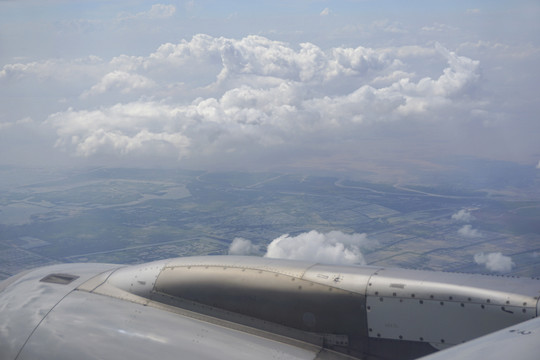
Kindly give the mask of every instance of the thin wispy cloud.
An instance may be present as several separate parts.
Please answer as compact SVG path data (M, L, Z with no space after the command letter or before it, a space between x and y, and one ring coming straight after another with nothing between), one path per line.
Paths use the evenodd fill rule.
M481 13L481 10L477 8L470 8L472 9L467 9L466 12L467 15L476 15Z
M153 4L149 10L136 13L122 13L117 17L121 20L149 19L155 20L168 18L174 15L176 11L176 6L169 4Z

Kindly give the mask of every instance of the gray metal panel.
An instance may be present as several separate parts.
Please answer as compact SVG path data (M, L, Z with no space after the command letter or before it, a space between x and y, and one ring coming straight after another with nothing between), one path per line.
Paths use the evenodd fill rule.
M396 269L380 269L370 278L367 291L368 328L370 337L430 342L439 348L453 344L457 344L488 333L536 317L540 281L528 278L509 278L505 277Z
M502 311L500 306L494 305L465 304L458 302L386 297L367 297L369 335L375 337L428 342L438 346L443 345L455 345L511 325L533 317L535 315L521 316L521 308L509 306L505 309L510 312Z
M156 280L163 269L166 265L167 261L159 261L138 265L134 265L118 269L108 277L107 282L119 288L134 294L145 297L149 297L154 289Z
M49 341L60 341L63 349L50 349L60 358L81 358L77 342L87 353L88 359L92 359L91 344L106 341L102 333L116 334L120 342L106 345L115 357L126 357L114 352L131 351L122 348L144 346L137 352L147 357L146 349L158 349L160 327L163 318L193 326L193 322L198 322L194 329L221 328L228 334L239 333L263 342L247 340L253 348L248 356L262 358L257 352L272 342L314 353L323 343L333 349L356 355L368 353L372 356L414 358L432 350L430 344L439 348L464 341L535 316L538 312L539 280L368 267L320 265L304 262L248 257L226 257L214 256L175 259L124 267L113 265L77 264L50 267L1 284L4 290L0 292L0 352L4 358L13 358L40 321L45 319L31 337L23 354L38 356ZM193 359L212 355L191 346L198 339L200 344L221 345L219 331L201 339L185 334L186 328L178 329L183 339L168 338L186 346ZM67 285L39 282L41 278L51 273L81 276ZM162 353L168 355L178 348L162 343ZM230 347L224 357L238 358L235 347ZM342 358L331 351L318 353L323 356ZM274 357L292 355L285 350ZM102 358L112 357L98 351ZM312 344L303 343L293 339L302 339Z
M3 359L14 359L32 332L52 308L64 297L76 287L97 273L108 270L117 265L97 264L64 264L40 268L27 273L10 284L0 294L0 350ZM76 275L80 277L67 285L43 282L38 281L46 276L54 273L63 273Z
M216 266L250 269L256 269L273 272L300 278L308 267L315 265L311 262L276 259L248 256L201 256L199 257L193 257L177 258L169 260L166 265L167 267L188 266Z
M95 276L91 278L77 287L78 290L83 290L89 292L93 291L95 289L101 285L106 282L110 275L116 271L116 269L106 271Z
M367 266L342 266L320 265L318 264L313 266L306 270L302 278L306 280L329 286L330 286L361 294L365 294L369 278L380 268Z
M497 304L502 306L506 305L530 307L536 307L540 291L540 280L528 278L517 278L511 277L427 271L400 269L382 269L375 272L369 284L367 294L374 296L391 296L429 299L438 300Z
M128 359L132 360L163 359L263 359L315 359L321 348L305 345L301 347L279 342L218 326L154 308L99 295L79 291L75 291L69 295L50 312L32 336L22 351L18 360L28 360L43 359L43 354L49 354L48 358L57 360L70 359L88 360L101 359Z
M0 293L10 285L33 270L26 270L1 281L0 282Z
M422 360L476 360L480 359L501 360L538 360L540 357L540 318L536 318L526 322L518 324L474 340L422 358Z
M120 293L118 289L155 301L269 331L318 344L323 339L328 346L347 347L358 352L366 349L367 322L365 310L365 294L368 278L378 268L372 267L314 265L306 262L255 257L212 256L205 257L181 258L127 267L117 270L108 278L107 283L99 287L96 292L140 303L142 299L131 299L128 293ZM147 304L155 307L155 302ZM351 334L355 340L349 341Z
M236 267L204 265L195 265L171 267L170 263L159 275L155 288L158 293L179 298L187 299L211 306L306 331L339 334L367 334L365 314L365 303L363 295L276 272L259 269Z

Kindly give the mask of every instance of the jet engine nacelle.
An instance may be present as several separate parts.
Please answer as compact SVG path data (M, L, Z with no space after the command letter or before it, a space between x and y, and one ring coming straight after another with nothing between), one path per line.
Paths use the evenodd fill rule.
M42 343L70 335L79 330L85 332L88 342L106 332L122 323L121 332L113 335L125 340L132 334L145 334L141 324L129 317L146 317L149 311L154 315L145 320L166 342L170 340L158 330L161 323L173 328L187 318L284 343L283 339L308 345L318 349L327 349L338 359L340 355L413 358L478 337L537 316L540 280L534 279L383 268L366 266L333 266L306 262L253 257L209 256L171 259L133 266L90 264L69 264L42 268L6 281L0 286L0 353L8 359L34 351ZM116 313L108 319L104 307L104 320L95 314L101 309L89 309L101 300L114 309L120 304L141 312ZM71 325L62 325L57 318L65 318ZM176 338L176 345L188 346ZM75 304L88 305L78 309Z

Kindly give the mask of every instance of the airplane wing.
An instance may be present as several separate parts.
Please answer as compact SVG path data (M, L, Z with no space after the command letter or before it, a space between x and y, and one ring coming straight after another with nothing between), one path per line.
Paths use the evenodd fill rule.
M489 359L537 360L540 356L540 318L536 318L482 337L423 358L421 360L446 360L455 359L466 360Z
M444 356L460 349L475 349L500 339L517 344L533 337L538 341L537 311L540 280L356 266L334 266L303 262L252 257L210 256L172 259L131 266L104 264L68 264L45 267L21 274L0 283L0 358L5 359L148 359L154 357L162 359L414 359L447 348L431 356ZM507 331L495 332L509 326Z

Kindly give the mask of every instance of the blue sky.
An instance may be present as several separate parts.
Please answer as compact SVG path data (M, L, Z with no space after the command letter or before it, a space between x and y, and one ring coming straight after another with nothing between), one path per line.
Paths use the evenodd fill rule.
M95 166L160 166L214 169L270 170L315 168L356 173L363 169L381 171L396 167L403 176L419 169L434 169L450 157L474 157L517 162L532 167L540 166L538 84L540 4L535 1L256 1L27 1L0 1L0 165Z

